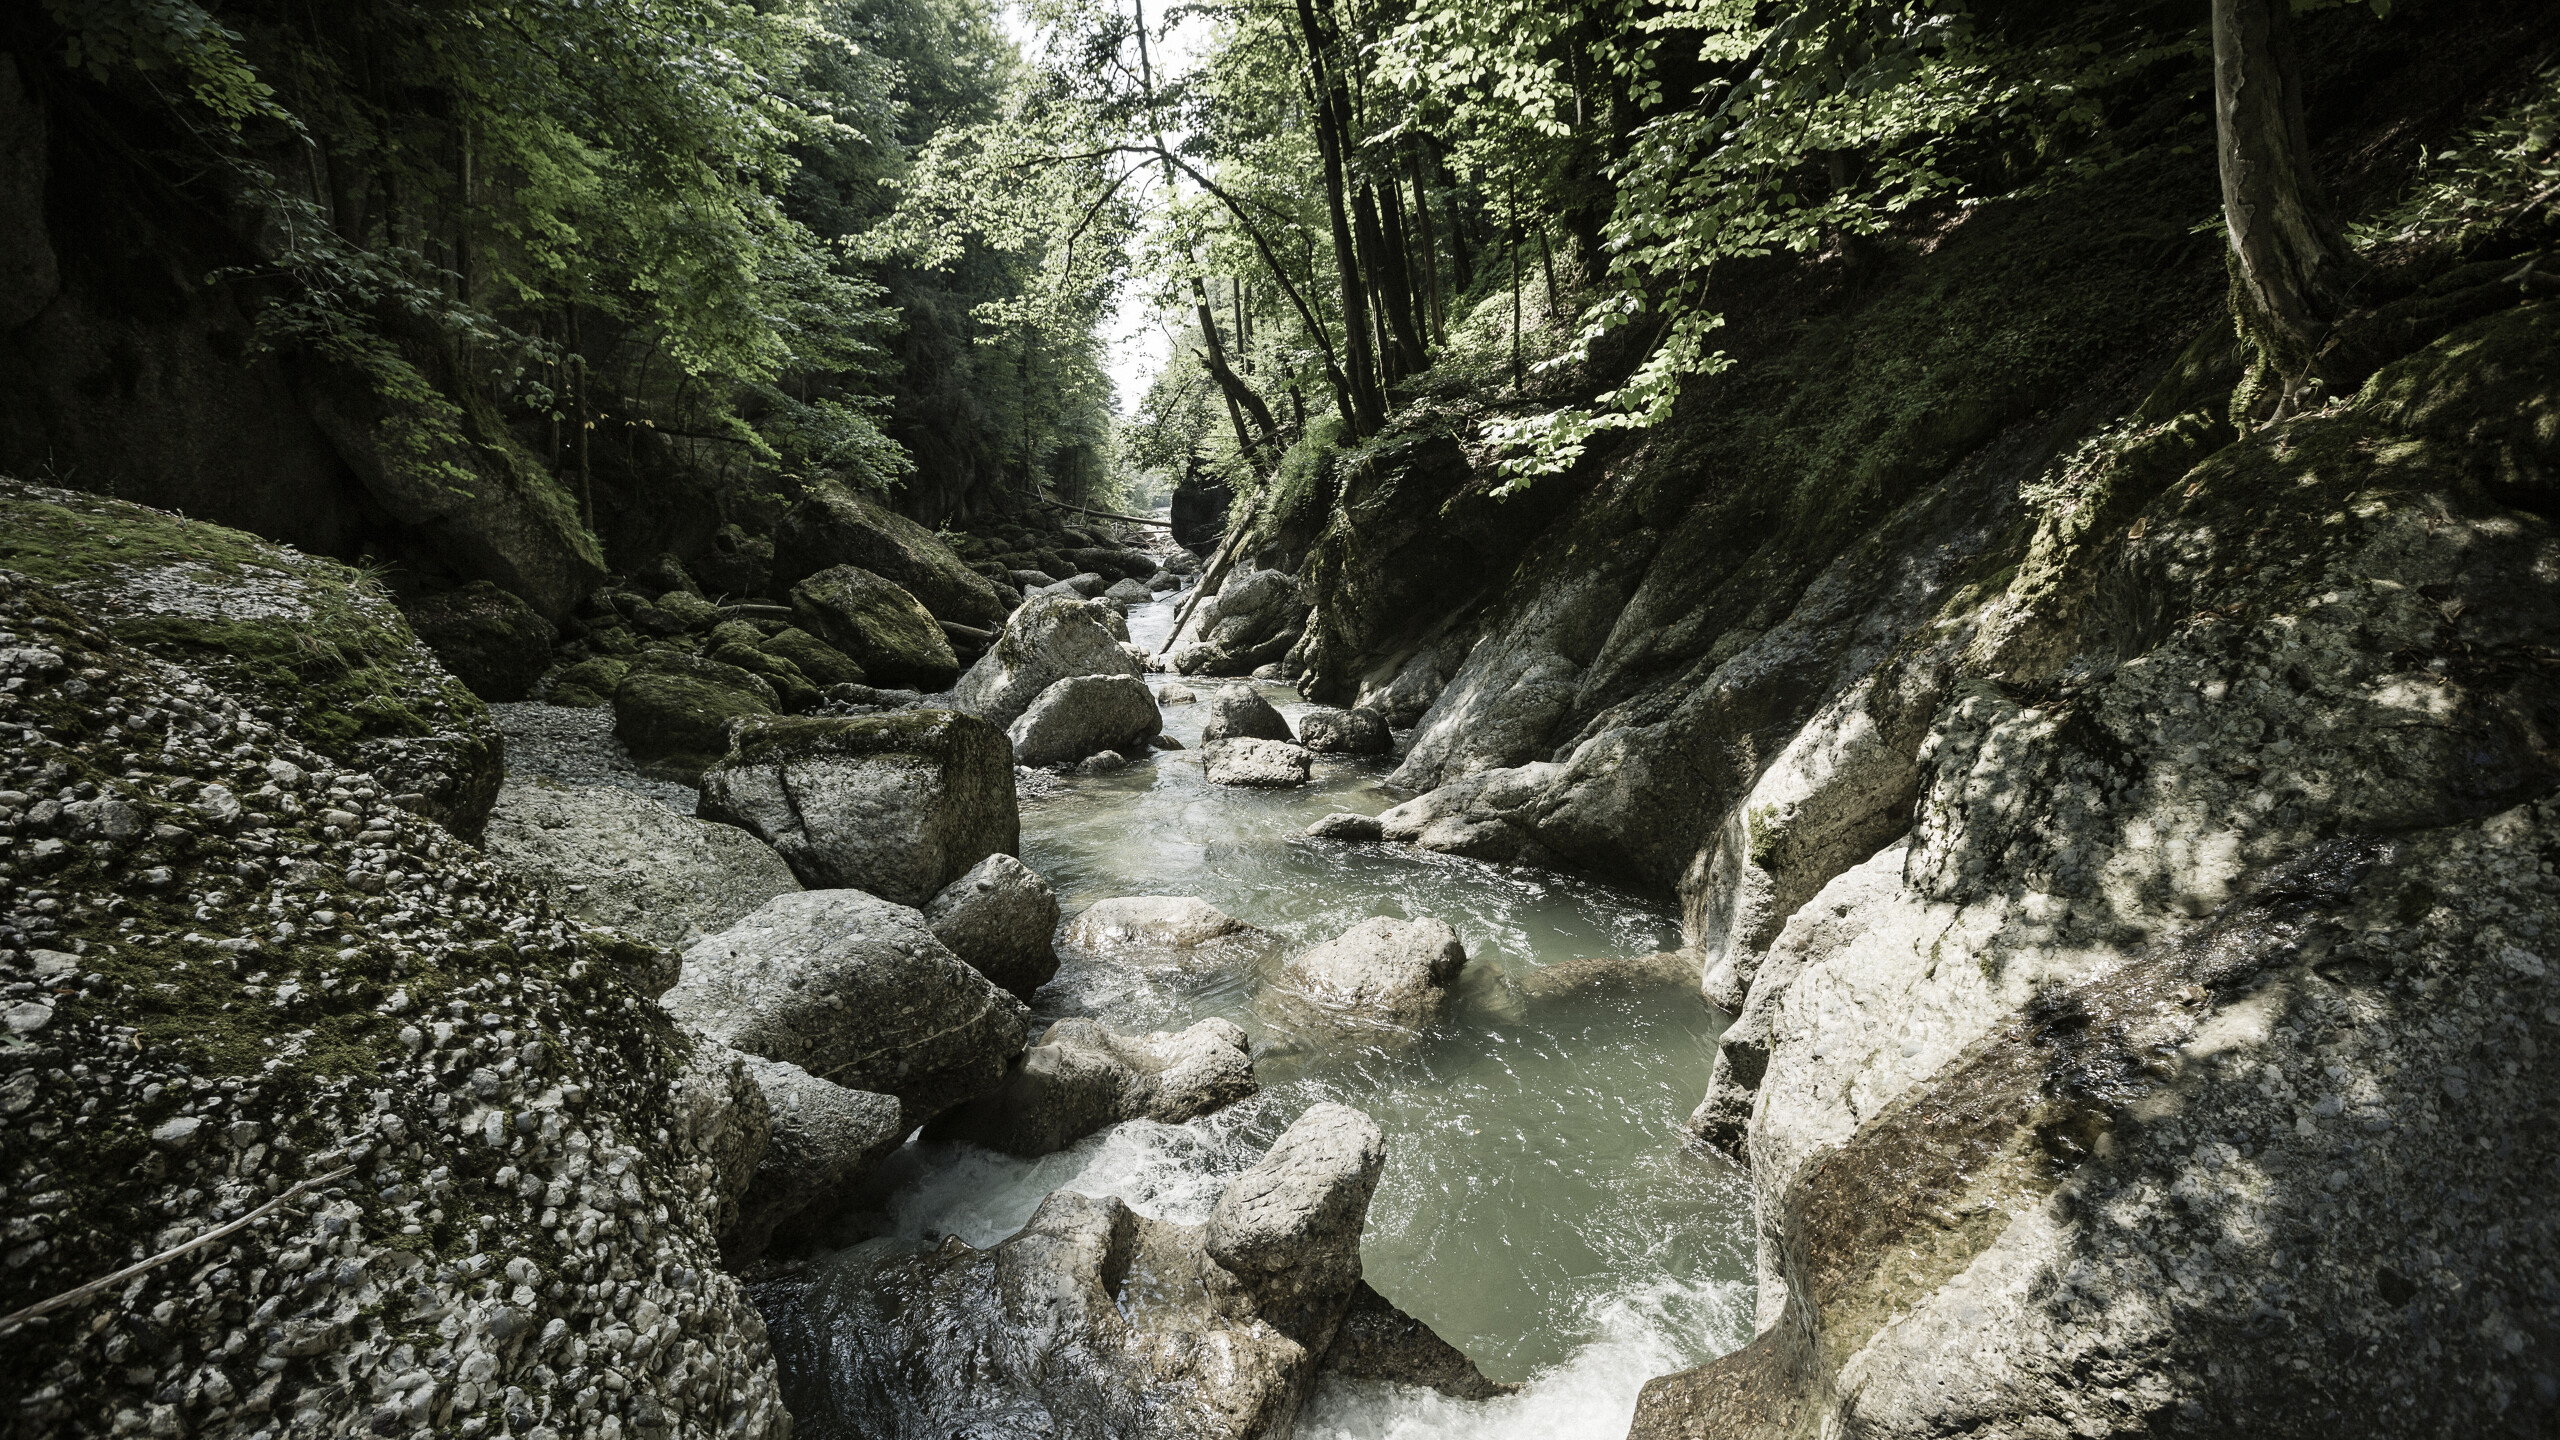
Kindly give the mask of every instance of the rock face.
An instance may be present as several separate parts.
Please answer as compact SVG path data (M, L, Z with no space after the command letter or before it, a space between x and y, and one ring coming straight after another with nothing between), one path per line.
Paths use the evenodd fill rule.
M1319 706L1302 715L1297 727L1297 741L1310 751L1358 755L1385 755L1393 749L1393 739L1385 720L1377 711L1364 707L1346 710Z
M1203 747L1202 754L1206 776L1212 783L1247 788L1288 788L1306 783L1311 774L1313 757L1309 751L1292 743L1255 739L1218 740Z
M1202 603L1167 652L1172 668L1185 675L1245 675L1286 655L1303 631L1308 610L1289 574L1278 570L1261 570L1230 576L1216 596Z
M1178 1033L1154 1032L1140 1038L1115 1035L1087 1018L1058 1021L1012 1065L1000 1087L938 1118L927 1132L930 1138L964 1140L1023 1156L1046 1155L1110 1125L1139 1118L1178 1124L1249 1097L1258 1091L1244 1032L1231 1022L1212 1017Z
M937 618L988 630L1004 622L1009 606L992 583L972 570L928 529L835 482L814 485L785 516L776 531L773 580L784 587L840 565L856 566L903 588Z
M820 1080L896 1097L908 1122L917 1123L994 1086L1026 1040L1027 1009L934 940L919 912L854 890L823 890L778 897L733 927L687 948L681 982L662 999L668 1013L733 1049L799 1066Z
M1009 729L1016 764L1036 766L1070 763L1107 750L1142 753L1162 727L1161 714L1143 679L1133 675L1114 674L1068 677L1046 687Z
M509 779L490 818L484 848L492 860L523 878L563 913L652 945L677 948L728 926L775 897L802 888L774 849L741 829L678 814L629 790L608 786L572 786L535 778Z
M1329 1018L1409 1028L1426 1023L1446 1001L1446 989L1466 963L1465 949L1450 926L1436 919L1404 921L1378 917L1360 922L1340 936L1290 959L1284 972L1287 988Z
M417 598L401 607L412 628L453 674L484 701L522 701L549 666L556 633L549 621L511 593L484 579L454 590Z
M959 663L936 618L916 598L896 583L853 565L840 565L815 573L795 585L791 593L792 609L804 630L850 658L863 672L861 680L884 685L913 685L928 692L946 689L959 674Z
M84 603L25 578L23 548L0 564L0 660L13 684L2 745L15 764L98 777L73 851L17 796L4 806L16 843L0 856L0 973L10 1021L0 1056L0 1169L12 1238L0 1305L10 1311L68 1291L295 1193L261 1221L8 1335L10 1429L32 1437L162 1432L240 1439L283 1430L334 1436L656 1427L778 1439L788 1433L760 1315L720 1264L716 1247L768 1137L764 1101L739 1064L684 1044L650 1005L627 946L563 923L522 883L401 802L390 780L293 738L317 716L273 709L274 689L231 692L227 664L196 670L123 643ZM293 602L309 561L271 546L180 561L195 611ZM570 1353L625 1371L624 1389L583 1397L556 1384ZM117 926L141 904L188 916L184 930ZM370 660L386 677L406 674L409 656L387 651ZM386 684L386 703L419 696Z
M1142 668L1121 647L1120 638L1083 601L1055 596L1032 597L1007 620L994 645L964 675L953 692L958 707L1008 727L1051 685L1072 677L1095 675L1140 676Z
M739 826L774 846L804 884L817 888L859 888L904 905L921 906L987 856L1019 847L1019 822L1009 744L983 719L950 711L922 709L843 719L804 717L750 720L738 726L734 748L703 777L702 816Z
M1212 694L1201 737L1204 743L1233 738L1245 738L1292 742L1296 740L1286 719L1250 684L1230 684L1221 687Z
M814 1206L821 1205L871 1171L901 1144L907 1132L901 1103L894 1097L850 1088L814 1077L797 1065L742 1053L740 1059L765 1099L770 1115L770 1135L739 1205L738 1219L722 1237L723 1260L734 1268L750 1263L768 1247L776 1230Z
M1011 854L998 853L987 857L935 896L925 908L927 923L937 939L967 963L999 985L1026 999L1056 973L1058 963L1053 941L1061 905L1047 883Z
M1115 1200L1055 1191L1016 1236L983 1251L955 1240L922 1255L873 1246L846 1252L806 1275L764 1287L759 1299L775 1314L792 1410L854 1434L1111 1436L1137 1440L1238 1440L1285 1437L1347 1317L1364 1306L1358 1239L1385 1154L1379 1129L1359 1112L1323 1104L1308 1111L1255 1167L1232 1183L1205 1227L1146 1219Z
M1259 936L1258 931L1194 897L1137 896L1108 898L1094 903L1071 920L1062 935L1063 943L1091 953L1138 952L1172 953L1195 950L1218 941Z

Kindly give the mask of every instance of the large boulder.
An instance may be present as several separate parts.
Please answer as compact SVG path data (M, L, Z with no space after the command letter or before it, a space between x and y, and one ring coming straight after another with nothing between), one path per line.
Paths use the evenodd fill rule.
M788 662L820 689L842 684L864 684L868 677L863 666L842 650L797 627L787 626L761 639L760 646L767 654Z
M905 905L921 906L987 856L1019 847L1019 824L1010 747L1003 734L982 719L950 710L915 709L861 717L780 717L744 721L736 728L734 748L702 777L701 816L740 826L774 846L806 885L816 888L856 887Z
M1436 918L1403 921L1378 916L1361 922L1340 936L1292 958L1285 967L1283 986L1290 995L1332 1019L1409 1028L1426 1023L1445 1004L1448 988L1466 962L1466 951L1451 927Z
M781 697L768 680L739 667L675 651L651 650L635 660L614 692L615 733L646 773L691 784L728 749L732 721L775 714Z
M1141 754L1163 726L1160 711L1144 680L1132 674L1072 676L1049 685L1011 726L1009 733L1017 765L1038 766L1069 763L1106 750Z
M942 943L997 984L1026 999L1057 972L1054 940L1061 909L1054 892L1041 877L1009 853L991 854L936 895L924 909L928 925Z
M1051 1153L1109 1125L1140 1117L1170 1124L1196 1119L1257 1092L1246 1034L1229 1020L1204 1019L1183 1032L1154 1032L1142 1037L1117 1036L1090 1019L1073 1018L1056 1023L1010 1067L1002 1085L935 1120L928 1138L964 1140L1025 1157Z
M1206 1226L1148 1219L1114 1199L1053 1192L1018 1234L983 1251L955 1239L918 1254L886 1242L843 1251L760 1296L773 1317L787 1401L804 1424L832 1433L895 1436L1107 1436L1117 1440L1278 1440L1288 1434L1326 1356L1353 1313L1365 1309L1358 1242L1385 1154L1380 1130L1362 1114L1337 1105L1317 1105L1298 1120L1260 1163L1231 1183ZM1436 1377L1416 1372L1380 1376L1429 1383ZM1369 1356L1395 1354L1387 1345L1366 1345Z
M1311 776L1313 754L1294 743L1256 739L1229 739L1212 742L1202 748L1204 772L1210 783L1247 788L1286 788L1304 784Z
M682 980L661 999L670 1015L734 1049L799 1066L820 1080L897 1097L907 1119L917 1123L995 1086L1026 1041L1028 1012L1019 1000L998 988L934 939L919 912L858 890L806 891L776 898L727 930L697 942L685 951Z
M791 601L794 615L809 633L851 658L870 683L911 684L930 692L947 688L960 672L958 661L938 621L910 592L884 577L852 565L839 565L807 577L792 588Z
M1142 675L1142 667L1121 648L1125 627L1118 636L1086 602L1061 596L1034 596L1007 619L995 643L960 680L953 694L958 707L1008 727L1050 686L1069 677L1093 675Z
M1233 738L1244 738L1291 742L1296 739L1286 719L1264 699L1256 687L1245 682L1222 686L1212 694L1201 738L1204 743Z
M937 618L988 630L1002 623L1010 607L991 581L973 571L930 530L841 485L829 482L812 486L777 526L772 574L775 586L793 586L812 575L842 565L853 565L901 586Z
M514 594L484 579L454 590L416 597L401 607L412 628L453 675L485 701L521 701L550 666L557 633L550 622Z
M733 1268L752 1262L768 1247L777 1228L857 1183L901 1144L907 1132L902 1102L888 1095L854 1089L812 1076L800 1065L742 1053L743 1062L766 1101L770 1115L769 1138L740 1202L737 1220L721 1236L722 1259Z
M1262 570L1229 577L1218 595L1202 603L1168 649L1171 667L1185 675L1246 675L1285 656L1303 631L1309 607L1298 597L1296 582L1283 570Z
M569 784L529 776L509 779L490 818L483 846L490 858L538 888L559 912L654 946L680 947L707 933L723 930L774 897L801 889L788 866L770 846L738 828L683 815L623 787Z
M1363 707L1350 709L1319 707L1302 714L1297 726L1297 742L1314 752L1362 755L1383 755L1392 751L1393 739L1385 720L1377 711Z
M1101 598L1126 608L1151 602L1155 594L1144 581L1136 579L1121 579L1109 586Z
M1114 582L1142 580L1156 571L1158 566L1154 558L1140 552L1106 546L1092 546L1070 552L1070 556L1081 570L1098 573Z

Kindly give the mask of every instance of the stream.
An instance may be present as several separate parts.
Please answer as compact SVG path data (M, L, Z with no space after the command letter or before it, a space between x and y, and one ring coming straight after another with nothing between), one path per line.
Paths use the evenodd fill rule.
M1369 1283L1521 1393L1470 1403L1411 1387L1326 1379L1297 1421L1303 1440L1443 1436L1618 1439L1645 1380L1739 1346L1752 1335L1752 1234L1748 1180L1734 1165L1681 1146L1680 1124L1704 1085L1723 1020L1686 986L1540 995L1519 983L1543 965L1582 957L1644 954L1679 943L1670 908L1589 881L1393 847L1307 840L1304 826L1332 810L1376 813L1397 801L1380 785L1394 761L1319 757L1313 784L1288 792L1209 786L1196 757L1206 704L1165 706L1165 732L1185 745L1116 773L1024 787L1021 858L1056 888L1066 915L1115 894L1194 895L1301 950L1374 915L1442 918L1458 931L1470 958L1439 1023L1413 1044L1299 1046L1254 1011L1255 975L1151 970L1064 954L1059 976L1035 998L1035 1031L1066 1015L1090 1015L1127 1034L1225 1016L1253 1035L1261 1095L1183 1126L1130 1121L1034 1161L963 1144L910 1142L858 1198L869 1228L925 1243L950 1235L987 1247L1016 1231L1051 1189L1117 1196L1140 1214L1201 1223L1222 1189L1310 1105L1327 1099L1363 1108L1386 1130L1389 1160L1370 1212L1361 1258ZM1132 638L1157 650L1174 619L1171 598L1132 608ZM1293 724L1307 707L1291 689L1259 687Z

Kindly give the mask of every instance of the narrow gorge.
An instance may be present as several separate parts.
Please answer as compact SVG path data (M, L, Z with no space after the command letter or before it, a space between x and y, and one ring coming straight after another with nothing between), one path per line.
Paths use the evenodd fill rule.
M7 1437L887 1440L1794 1440L1798 1437L2539 1436L2559 1432L2560 794L2560 35L2536 3L1738 3L991 7L976 0L454 0L450 4L48 0L0 22L0 1313Z

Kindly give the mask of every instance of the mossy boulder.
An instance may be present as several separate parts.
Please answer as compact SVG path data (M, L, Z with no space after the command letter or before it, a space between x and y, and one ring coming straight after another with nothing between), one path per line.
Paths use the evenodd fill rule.
M839 566L854 565L901 586L935 616L979 628L994 628L1011 609L989 580L973 571L930 530L837 483L814 486L787 515L775 535L774 584L787 587Z
M647 773L692 782L727 749L730 721L775 714L782 697L767 680L739 667L670 651L652 651L636 662L614 693L615 733Z
M600 656L570 666L560 674L545 698L550 704L568 707L590 708L612 704L618 688L631 669L631 662L608 656Z
M788 658L769 652L762 631L744 621L730 621L713 628L706 651L709 658L760 675L777 690L782 708L795 711L812 707L820 698L819 686Z
M484 579L454 590L419 597L401 606L414 631L453 675L483 700L522 701L550 664L550 650L557 637L553 626L516 595Z
M763 639L762 647L766 653L788 661L812 682L822 687L848 683L859 684L867 682L868 672L843 651L796 627L785 627Z
M708 549L694 560L690 568L709 594L738 598L764 594L771 579L775 547L770 537L750 534L733 523L713 532Z
M1019 829L1011 746L1003 732L981 718L946 710L916 709L856 718L800 717L744 720L736 729L733 748L702 778L701 816L746 828L776 848L807 887L852 888L919 908L987 856L1018 849Z
M840 565L803 579L792 591L792 607L804 630L844 653L862 668L871 684L908 685L929 692L947 689L959 674L958 658L931 612L900 584L854 565Z
M697 594L683 590L669 590L656 599L654 609L673 623L675 631L666 633L698 633L707 631L720 623L720 610Z
M373 775L415 811L476 840L503 781L502 740L482 701L436 661L379 583L346 565L293 551L250 534L103 497L0 479L0 567L58 587L77 603L101 615L118 641L207 674L300 742Z

